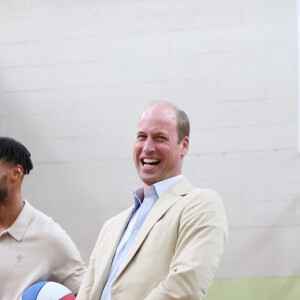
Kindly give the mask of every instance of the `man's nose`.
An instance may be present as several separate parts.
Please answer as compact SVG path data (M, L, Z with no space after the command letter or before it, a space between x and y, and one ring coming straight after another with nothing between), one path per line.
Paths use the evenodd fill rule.
M145 141L144 144L143 149L145 153L150 153L154 151L155 149L155 147L154 142L152 138L148 137Z

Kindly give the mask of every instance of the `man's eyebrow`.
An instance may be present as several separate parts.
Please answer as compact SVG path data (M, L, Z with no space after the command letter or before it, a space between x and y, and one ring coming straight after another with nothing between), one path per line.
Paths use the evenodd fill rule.
M149 135L154 136L163 136L167 137L169 136L167 132L159 131L155 132L154 132ZM137 131L136 133L137 137L139 135L148 135L145 131L141 130Z
M136 135L142 134L146 134L144 131L140 130L136 132Z

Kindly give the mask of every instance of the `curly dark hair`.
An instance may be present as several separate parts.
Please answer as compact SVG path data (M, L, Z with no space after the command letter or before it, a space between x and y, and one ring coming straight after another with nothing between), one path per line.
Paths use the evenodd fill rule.
M5 137L0 137L0 160L3 160L10 164L15 165L19 165L23 166L24 174L29 174L30 170L34 169L33 168L33 165L30 157L31 155L27 149L27 148L17 141L11 138Z

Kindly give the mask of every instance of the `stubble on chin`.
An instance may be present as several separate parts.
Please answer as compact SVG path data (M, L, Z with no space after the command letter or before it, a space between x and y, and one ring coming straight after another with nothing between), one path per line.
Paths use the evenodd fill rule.
M7 183L7 176L3 177L0 181L0 203L4 203L6 199L8 194Z

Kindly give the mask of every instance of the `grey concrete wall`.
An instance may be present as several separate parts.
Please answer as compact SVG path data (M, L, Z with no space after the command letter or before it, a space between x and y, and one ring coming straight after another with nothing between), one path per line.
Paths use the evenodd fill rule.
M159 99L171 101L183 108L191 118L191 148L185 163L184 174L194 185L217 190L224 197L230 228L230 236L218 273L218 277L281 276L300 275L299 266L294 262L300 260L299 242L300 208L300 159L297 148L298 139L297 86L297 33L296 0L188 0L110 1L56 0L33 1L0 0L0 135L13 137L25 144L32 153L34 169L24 182L23 194L32 204L58 221L72 237L87 263L102 224L108 218L130 205L132 201L132 191L141 185L132 162L132 148L137 120L144 107L152 100Z

